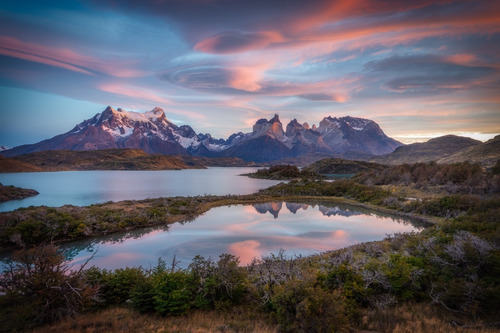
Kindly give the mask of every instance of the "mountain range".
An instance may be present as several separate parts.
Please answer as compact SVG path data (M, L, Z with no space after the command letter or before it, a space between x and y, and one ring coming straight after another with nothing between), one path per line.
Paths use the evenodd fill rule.
M353 117L326 117L316 126L311 127L306 123L299 123L295 118L284 128L277 114L270 120L260 119L254 124L252 132L246 133L241 132L233 134L226 139L215 139L209 134L196 133L189 125L178 126L168 120L163 110L157 107L150 111L142 113L107 107L104 111L80 123L68 132L34 144L23 145L2 151L0 155L13 156L48 150L72 150L76 151L124 148L140 149L148 153L168 155L190 155L208 157L237 157L247 161L264 162L316 153L331 156L343 157L353 155L370 156L390 153L403 144L385 135L377 123L371 120Z

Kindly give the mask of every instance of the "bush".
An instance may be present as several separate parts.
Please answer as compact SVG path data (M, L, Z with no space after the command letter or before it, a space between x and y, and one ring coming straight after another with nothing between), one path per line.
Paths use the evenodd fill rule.
M48 245L18 251L14 253L12 262L8 263L8 268L3 273L0 278L1 285L5 295L0 298L3 330L13 330L30 328L42 324L59 320L63 318L75 315L91 303L98 289L91 286L86 280L83 274L84 265L78 270L72 270L70 266L65 263L63 254L56 246Z
M332 332L344 329L353 317L351 312L347 310L344 302L345 298L338 291L330 292L317 285L314 280L297 280L293 279L288 281L282 285L276 287L276 291L272 298L272 303L277 321L283 331L288 332Z
M99 295L103 298L105 305L122 305L131 298L131 294L134 288L145 283L145 275L142 268L128 268L118 269L113 271L103 270L95 272L92 281L100 287L100 291Z
M164 272L154 276L154 307L157 312L161 314L174 315L179 315L187 312L191 307L194 298L193 281L191 275L183 271L178 271L174 272Z

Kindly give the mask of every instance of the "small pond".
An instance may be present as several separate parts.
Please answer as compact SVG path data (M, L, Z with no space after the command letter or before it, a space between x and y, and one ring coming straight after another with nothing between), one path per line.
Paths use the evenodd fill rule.
M358 206L339 204L321 204L278 202L270 202L261 204L225 206L212 209L203 215L198 217L194 221L121 233L70 243L64 245L69 258L77 265L82 263L97 251L90 264L103 268L112 269L135 266L154 267L160 257L169 263L175 255L181 266L186 268L196 255L217 259L221 253L230 253L239 257L242 265L246 265L256 258L284 249L287 256L304 256L341 248L358 243L383 239L388 235L400 232L420 231L423 226L404 218L372 211Z

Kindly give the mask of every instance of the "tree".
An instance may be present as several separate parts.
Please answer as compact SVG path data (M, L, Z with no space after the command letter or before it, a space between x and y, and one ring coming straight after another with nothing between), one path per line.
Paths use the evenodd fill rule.
M13 260L7 263L7 267L0 278L0 286L5 295L0 297L0 304L3 326L15 329L26 328L45 323L59 320L63 318L75 315L91 302L97 291L97 287L91 287L86 281L83 274L83 269L88 261L77 270L73 270L65 261L63 253L59 248L53 245L46 245L18 251L14 253Z

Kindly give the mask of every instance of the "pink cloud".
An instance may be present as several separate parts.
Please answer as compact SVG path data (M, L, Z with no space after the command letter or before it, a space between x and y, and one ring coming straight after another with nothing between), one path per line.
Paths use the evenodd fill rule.
M195 50L206 53L223 54L242 52L244 52L255 49L262 49L274 43L280 43L286 41L279 32L273 31L261 31L253 33L229 32L224 32L201 41L197 43L194 47Z
M0 54L7 56L44 64L90 75L95 75L84 68L79 67L67 59L67 57L72 51L60 49L56 52L56 50L50 50L46 47L20 41L12 37L0 36ZM54 55L59 52L62 55L66 55L67 56L60 57Z
M85 55L76 52L70 49L55 47L22 41L14 37L0 36L0 54L29 61L36 62L51 66L63 68L72 71L82 73L89 75L94 75L98 72L121 78L127 78L140 77L146 75L146 72L133 68L137 61L126 61L114 59L112 61L108 61Z
M253 50L274 49L286 49L291 50L300 49L310 55L312 51L323 55L338 49L361 49L375 45L392 46L402 44L407 44L430 37L454 36L473 33L495 33L500 31L500 7L492 2L485 6L473 6L468 10L457 11L446 15L433 14L423 15L411 15L412 11L431 11L428 7L442 5L445 10L451 1L426 1L399 3L396 7L391 3L383 3L379 1L365 0L353 1L325 1L316 11L288 17L281 21L278 29L262 32L227 32L210 37L196 44L195 50L203 52L219 54L245 52ZM409 13L406 19L399 19L393 15L384 17L391 13ZM301 56L291 51L292 56ZM313 45L312 50L308 48ZM365 18L371 16L369 20Z
M473 54L467 54L463 53L461 54L456 54L446 57L446 60L452 63L459 64L469 64L475 61L477 57Z
M239 90L255 92L255 91L259 91L262 87L259 81L262 80L263 75L263 71L256 68L249 68L242 67L238 68L233 68L231 71L231 76L229 80L229 85L234 88Z
M254 258L259 258L263 255L260 249L259 251L260 242L253 240L247 240L240 242L232 243L229 247L229 251L235 255L235 256L239 257L241 265L247 265L251 263Z

